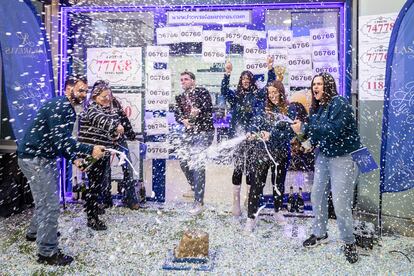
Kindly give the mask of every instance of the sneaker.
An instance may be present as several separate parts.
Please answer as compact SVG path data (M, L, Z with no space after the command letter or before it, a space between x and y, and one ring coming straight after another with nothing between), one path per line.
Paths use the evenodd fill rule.
M345 244L344 250L345 256L348 262L352 264L358 261L358 254L355 243L353 244Z
M328 238L328 234L327 233L322 237L317 237L314 235L313 234L307 239L303 242L303 246L306 247L313 247L320 244L326 243Z
M204 210L204 206L200 203L197 202L196 204L195 202L193 208L189 210L190 215L195 216L201 214Z
M276 223L280 225L286 225L287 223L286 219L282 213L280 212L276 212L273 214L273 218Z
M189 190L184 193L183 192L183 197L190 198L194 198L195 194L195 193L194 191L190 189L191 190Z
M37 262L43 264L60 266L64 266L68 265L74 260L73 257L63 254L59 249L58 252L49 257L38 254L38 258Z
M246 223L244 228L244 232L247 234L249 234L253 233L256 227L257 222L255 218L247 218Z
M87 226L96 231L100 231L107 230L107 227L103 221L97 218L90 218L92 219L88 219Z
M25 238L26 238L27 241L34 242L36 241L36 236L33 237L26 234ZM57 233L57 237L60 237L61 235L62 234L58 231Z

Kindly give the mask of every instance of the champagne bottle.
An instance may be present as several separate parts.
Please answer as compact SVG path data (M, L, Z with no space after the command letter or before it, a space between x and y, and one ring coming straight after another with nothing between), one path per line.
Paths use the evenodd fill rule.
M90 168L98 159L96 159L90 155L88 156L84 159L83 160L80 165L79 168L83 171L88 171Z
M297 212L300 213L304 213L304 207L303 192L301 186L299 189L297 200Z
M295 202L293 191L293 186L290 186L290 188L287 204L287 208L288 212L294 212L294 200Z

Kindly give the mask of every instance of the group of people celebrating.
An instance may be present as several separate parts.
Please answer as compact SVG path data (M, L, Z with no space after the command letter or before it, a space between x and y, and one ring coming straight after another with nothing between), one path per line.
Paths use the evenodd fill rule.
M230 107L232 118L230 124L230 137L244 135L246 139L237 146L233 158L234 169L232 177L233 193L232 215L238 218L241 214L240 199L242 176L246 174L246 182L249 186L247 219L244 230L249 233L255 230L260 200L266 180L269 168L271 169L274 201L274 219L280 224L287 223L281 211L283 205L284 185L291 155L291 142L294 137L311 144L310 148L316 156L311 200L313 213L312 234L303 243L303 247L312 247L327 241L328 205L328 196L331 191L341 239L345 244L344 251L347 260L354 264L358 259L353 229L352 206L356 166L350 154L362 147L357 129L352 107L345 99L338 94L335 79L328 73L321 73L314 76L311 82L312 101L309 116L303 116L297 103L289 103L283 83L276 76L272 58L268 57L267 62L268 68L267 85L261 89L257 87L254 75L249 71L242 72L235 90L230 89L229 84L233 66L228 60L224 66L225 72L221 85L221 92ZM208 90L196 86L195 76L192 72L186 71L181 73L180 79L183 92L177 96L175 110L176 120L185 127L184 139L186 148L196 148L200 151L210 146L213 140L212 103ZM203 201L205 186L205 166L191 166L192 158L191 154L179 162L193 192L195 203L189 214L196 215L204 212Z
M260 196L270 167L272 172L275 218L278 223L285 223L284 217L280 212L283 203L284 185L291 152L290 142L294 136L306 137L314 148L316 156L315 171L311 198L314 217L312 233L302 244L307 248L327 241L328 195L331 190L341 239L345 242L344 253L350 264L358 260L353 231L352 206L355 166L350 154L361 146L351 105L345 99L338 95L334 78L326 73L315 75L311 83L312 103L309 117L300 116L298 106L288 102L283 84L276 76L272 61L269 57L267 86L260 89L256 86L254 76L250 71L242 71L236 90L229 89L229 82L233 67L229 61L225 65L225 72L221 87L222 94L230 106L232 117L230 130L232 136L245 135L246 140L237 147L234 157L232 214L237 217L241 215L240 200L240 189L244 170L250 189L248 200L248 216L245 227L246 231L251 232L255 230ZM38 262L53 265L67 265L74 261L72 257L62 253L58 247L58 236L59 196L57 190L59 179L59 166L58 158L63 157L80 168L84 168L85 157L90 156L95 160L87 169L89 184L85 207L88 227L97 230L106 230L106 224L98 218L102 211L98 204L100 194L108 195L104 199L108 205L112 204L108 187L101 183L108 183L109 157L106 148L114 148L128 153L126 140L135 140L135 134L120 104L112 94L108 83L100 80L93 85L89 104L80 115L80 127L77 140L72 134L77 115L74 108L83 103L87 96L88 86L85 78L72 76L67 79L65 85L65 95L48 100L38 111L36 117L26 131L23 140L18 142L18 163L29 183L35 203L35 211L26 235L27 240L36 241L38 249ZM183 147L195 149L199 152L211 146L214 136L212 100L208 90L196 86L195 74L185 71L179 76L183 92L176 97L175 113L177 122L185 127ZM195 216L204 210L205 166L191 167L191 157L179 161L194 194L194 207L189 212ZM134 187L133 172L129 166L124 166L125 204L134 211L139 208L137 196Z

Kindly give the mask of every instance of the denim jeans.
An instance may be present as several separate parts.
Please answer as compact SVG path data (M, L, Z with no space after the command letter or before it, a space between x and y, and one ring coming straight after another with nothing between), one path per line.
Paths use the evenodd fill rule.
M195 202L203 203L205 187L205 158L202 158L200 154L211 145L214 137L214 132L201 132L193 134L186 134L185 141L183 145L189 152L189 157L184 159L180 160L180 165L186 177L188 182L194 187L195 197Z
M27 231L27 235L31 237L37 236L36 240L39 254L43 256L50 256L54 254L58 251L58 240L57 236L58 220L60 209L59 203L58 186L59 169L56 160L49 159L38 157L31 159L18 159L18 163L22 171L28 180L34 200L35 206L34 214L32 218L31 222Z
M354 194L356 170L354 162L349 154L337 157L327 157L319 153L315 162L315 171L311 197L314 217L313 224L313 234L318 237L324 236L327 231L328 215L328 196L330 191L332 191L333 204L337 218L337 223L339 230L341 240L348 244L355 242L353 231L352 202Z

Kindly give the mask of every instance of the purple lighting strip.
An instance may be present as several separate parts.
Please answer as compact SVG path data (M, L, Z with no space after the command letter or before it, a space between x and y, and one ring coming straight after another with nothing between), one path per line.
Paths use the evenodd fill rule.
M85 13L108 12L153 12L154 14L158 12L177 11L183 10L187 11L208 10L235 10L261 8L269 10L285 9L297 9L301 10L308 9L339 9L339 50L340 86L340 95L346 96L345 77L347 76L346 71L346 43L347 34L344 28L348 22L345 22L345 1L319 2L297 3L281 3L259 4L241 4L237 6L231 5L189 5L143 6L85 6L61 7L60 12L61 12L59 48L59 74L58 78L59 82L58 86L59 88L58 95L64 95L64 81L67 71L67 34L69 23L69 13ZM64 163L62 167L62 172L60 180L61 187L66 187L66 167Z

